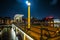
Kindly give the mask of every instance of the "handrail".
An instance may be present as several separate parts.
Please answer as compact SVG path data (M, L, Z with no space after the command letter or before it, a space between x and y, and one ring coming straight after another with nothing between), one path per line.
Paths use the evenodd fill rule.
M1 26L13 26L11 25L0 25Z
M15 26L13 27L16 27L16 29L17 29L22 33L30 40L35 40L32 38L20 29L19 28L14 25L15 24L11 24Z
M0 28L3 28L1 27L6 28L12 28L12 25L0 25Z

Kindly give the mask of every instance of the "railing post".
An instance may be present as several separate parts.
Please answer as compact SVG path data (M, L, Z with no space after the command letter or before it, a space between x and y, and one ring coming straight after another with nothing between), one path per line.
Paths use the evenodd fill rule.
M24 40L26 40L26 37L24 33Z

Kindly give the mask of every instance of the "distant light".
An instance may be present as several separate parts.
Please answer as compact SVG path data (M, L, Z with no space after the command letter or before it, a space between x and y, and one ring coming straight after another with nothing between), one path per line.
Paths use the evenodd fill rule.
M55 18L52 16L48 16L48 18Z
M60 23L60 19L54 19L54 23Z
M48 17L51 18L53 18L53 16Z
M58 33L60 31L55 31Z
M31 3L27 1L26 2L26 3L29 7L31 4Z

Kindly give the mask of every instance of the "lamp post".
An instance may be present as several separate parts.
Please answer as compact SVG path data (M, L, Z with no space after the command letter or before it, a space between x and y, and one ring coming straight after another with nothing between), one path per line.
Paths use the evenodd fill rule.
M28 29L30 29L30 7L31 3L28 1L26 1L26 3L28 6Z
M31 6L30 2L26 1L26 3L28 6L28 27L27 27L29 31L30 27L30 4ZM24 40L26 40L26 35L24 33Z

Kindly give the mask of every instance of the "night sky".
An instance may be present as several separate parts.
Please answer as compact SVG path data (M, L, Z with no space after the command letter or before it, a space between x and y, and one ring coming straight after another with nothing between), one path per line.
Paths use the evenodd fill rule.
M30 0L31 4L31 17L35 17L41 19L47 16L54 16L56 18L60 18L60 0ZM24 17L27 18L27 6L25 2L27 0L0 0L0 17L9 17L13 18L15 14L24 14Z

